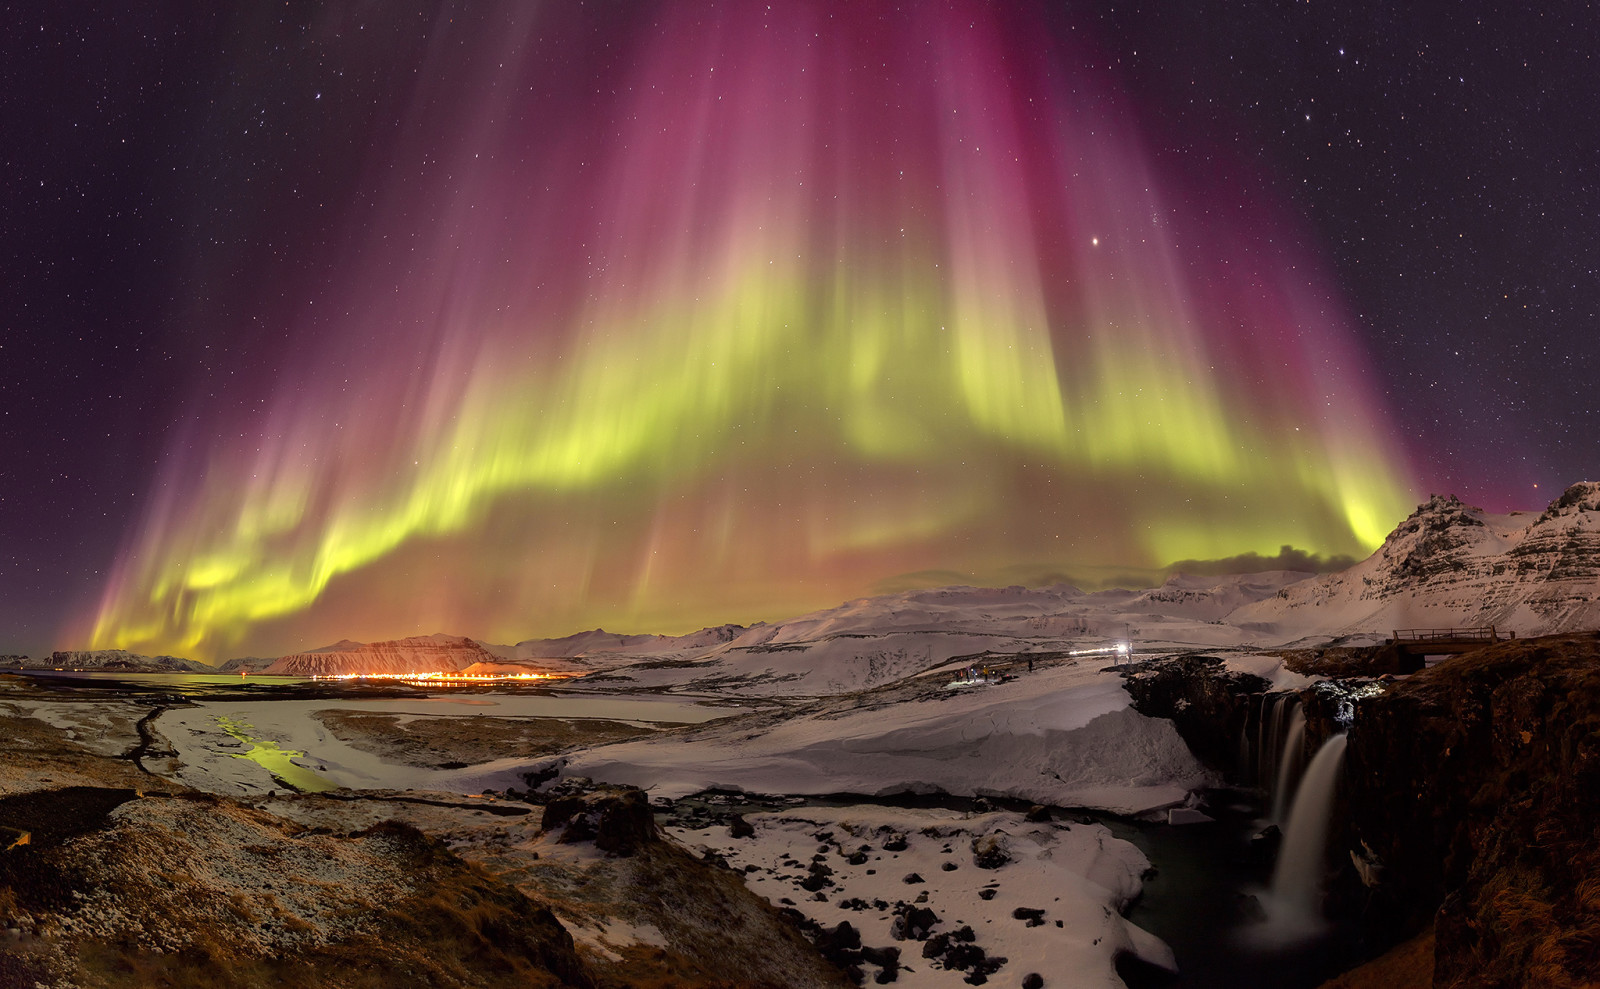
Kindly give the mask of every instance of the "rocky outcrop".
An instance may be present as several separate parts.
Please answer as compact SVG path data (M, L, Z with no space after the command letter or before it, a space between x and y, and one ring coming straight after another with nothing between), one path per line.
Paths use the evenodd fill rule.
M1344 849L1351 855L1347 881L1363 883L1355 899L1363 904L1369 929L1392 942L1436 924L1435 986L1470 987L1591 985L1600 961L1600 636L1591 634L1506 643L1450 660L1358 702L1346 752L1345 800L1351 815Z
M1398 645L1391 641L1381 645L1352 647L1332 646L1309 649L1288 650L1283 652L1284 665L1291 671L1312 677L1364 677L1413 673L1425 666L1424 657L1408 653Z
M631 856L646 846L661 839L646 795L638 789L620 790L605 790L561 797L550 801L546 806L541 825L543 833L559 833L558 842L564 845L591 840L598 849L620 856Z
M1237 759L1239 734L1250 712L1251 696L1270 689L1270 682L1252 674L1230 671L1219 657L1194 655L1145 661L1133 666L1118 667L1115 671L1123 674L1136 710L1147 716L1170 719L1195 755L1214 768L1231 767Z
M125 987L158 985L279 986L387 985L425 987L592 987L594 983L569 934L548 908L458 857L441 841L396 820L342 834L298 825L235 801L202 794L78 789L13 795L4 810L26 822L31 803L40 815L37 841L0 854L0 925L12 931L0 956L0 984Z
M477 663L495 663L498 659L478 643L468 638L438 634L371 643L360 643L347 640L319 649L280 657L261 672L269 674L301 676L355 674L399 674L461 671Z

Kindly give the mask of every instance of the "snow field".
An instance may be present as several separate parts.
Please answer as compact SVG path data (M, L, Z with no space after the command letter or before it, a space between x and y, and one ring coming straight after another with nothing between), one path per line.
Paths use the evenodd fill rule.
M1161 940L1124 919L1119 911L1138 894L1148 861L1138 849L1096 824L1032 822L1013 812L972 813L859 805L844 807L808 807L748 815L754 836L734 839L726 826L671 833L689 847L713 850L746 875L747 886L778 906L790 905L827 929L846 921L860 931L863 946L900 948L898 984L916 989L965 986L968 973L922 955L926 940L895 938L897 902L930 909L939 919L929 932L936 937L969 926L985 956L1007 960L988 980L995 985L1018 985L1029 972L1043 975L1045 986L1122 987L1113 965L1117 954L1128 952L1169 970L1175 967L1171 951ZM996 869L978 867L972 842L992 837L1010 859ZM829 870L827 886L814 891L802 887L814 862ZM1014 916L1016 909L1041 912L1035 921ZM863 964L870 983L878 968Z

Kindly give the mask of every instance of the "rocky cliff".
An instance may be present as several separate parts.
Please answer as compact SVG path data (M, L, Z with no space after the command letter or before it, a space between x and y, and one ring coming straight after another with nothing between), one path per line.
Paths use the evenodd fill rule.
M1266 600L1244 606L1228 617L1231 623L1260 630L1328 636L1354 632L1419 627L1495 626L1525 635L1551 634L1600 626L1600 481L1574 484L1541 514L1517 513L1494 515L1450 497L1435 496L1400 524L1372 556L1347 570L1290 585Z
M495 663L498 659L471 638L435 634L371 643L360 643L347 640L319 649L280 657L261 672L269 674L302 676L352 674L399 674L462 670L476 663Z
M1435 985L1452 987L1591 986L1600 968L1600 635L1590 633L1505 644L1456 658L1399 682L1357 705L1346 754L1345 798L1350 818L1344 846L1364 883L1357 896L1371 930L1394 939L1436 924Z

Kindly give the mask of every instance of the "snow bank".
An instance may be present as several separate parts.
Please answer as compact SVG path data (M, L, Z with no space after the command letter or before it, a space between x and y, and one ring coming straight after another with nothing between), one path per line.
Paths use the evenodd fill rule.
M1208 776L1167 720L1147 718L1133 710L1120 678L1086 665L1070 665L983 688L949 692L889 705L814 713L755 728L736 722L683 734L626 742L583 751L566 761L564 773L645 788L655 795L676 797L710 788L790 794L937 792L1013 797L1049 805L1087 807L1131 815L1178 803Z

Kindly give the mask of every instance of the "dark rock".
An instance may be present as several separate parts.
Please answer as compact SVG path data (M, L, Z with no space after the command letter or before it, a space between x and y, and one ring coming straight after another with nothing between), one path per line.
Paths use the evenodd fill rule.
M915 884L924 883L925 881L918 873L912 872L903 877L903 883L908 884Z
M1368 932L1380 947L1435 924L1435 983L1470 989L1518 985L1584 985L1600 967L1600 897L1594 894L1600 859L1593 823L1600 818L1600 637L1589 633L1510 641L1446 660L1355 704L1346 757L1344 792L1352 821L1341 851L1351 901L1368 905Z
M1022 989L1043 989L1044 983L1042 976L1037 973L1029 973L1023 977L1021 985Z
M740 814L734 814L729 821L729 833L731 838L740 839L753 837L755 833L754 827Z
M900 903L896 909L896 918L890 933L898 932L897 940L922 940L927 938L933 927L939 923L939 917L929 908Z
M1270 825L1250 838L1249 847L1250 858L1258 864L1269 865L1276 862L1278 852L1282 842L1282 833L1278 825Z
M902 833L895 833L888 838L882 845L883 850L893 852L906 850L908 846L908 840L906 835Z
M978 894L981 899L987 901L993 899L997 891L995 888L986 888L980 890Z
M1028 927L1042 926L1044 922L1043 918L1045 910L1037 908L1018 907L1013 910L1012 915L1014 919L1026 920Z
M1010 855L1003 835L996 833L973 839L972 844L975 866L984 869L998 869L1010 861Z
M866 852L862 851L857 851L850 854L846 859L847 863L853 865L860 865L865 864L868 860L868 856Z
M970 925L963 925L962 927L952 932L950 936L952 941L968 943L973 943L976 939L976 935L973 929Z
M951 871L956 871L958 867L957 864L951 861L946 861L941 864L942 871L950 872Z
M636 789L619 790L607 790L557 798L546 805L541 825L543 834L561 830L558 843L567 844L590 840L600 849L621 856L630 856L648 844L661 840L645 793Z
M1229 671L1221 658L1205 656L1182 656L1145 661L1115 668L1124 678L1135 709L1146 716L1170 719L1196 756L1215 767L1232 767L1237 760L1239 735L1248 716L1251 695L1270 690L1270 683L1261 677Z
M945 954L945 967L954 970L965 971L985 961L986 954L982 948L973 943L955 942L953 938L952 942Z
M861 945L860 932L846 920L833 928L819 929L815 935L815 945L820 954L831 963L841 968L846 968L859 962L862 956L860 951Z
M1029 808L1025 815L1025 821L1036 823L1048 822L1052 819L1048 808L1041 805L1034 805Z
M899 967L900 948L892 946L884 947L862 947L862 957L864 961L883 967L892 966Z

